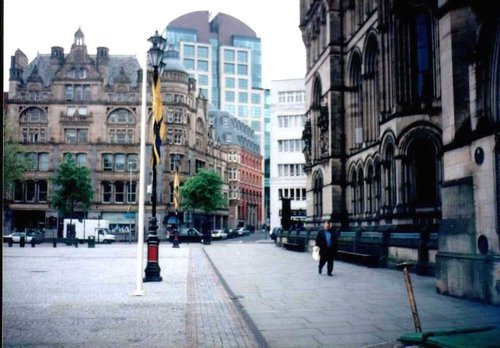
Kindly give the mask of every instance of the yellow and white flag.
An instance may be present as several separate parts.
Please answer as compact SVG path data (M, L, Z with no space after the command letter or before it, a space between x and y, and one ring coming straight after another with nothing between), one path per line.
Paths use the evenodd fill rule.
M160 149L162 143L162 139L165 139L167 131L166 130L166 125L162 119L162 115L163 111L161 93L161 80L159 77L153 87L153 118L154 116L153 125L153 147L151 155L151 164L156 165L160 163L161 154Z
M177 211L178 210L180 203L180 193L179 189L180 183L179 172L178 167L176 167L174 177L174 185L173 183L174 191L174 207Z

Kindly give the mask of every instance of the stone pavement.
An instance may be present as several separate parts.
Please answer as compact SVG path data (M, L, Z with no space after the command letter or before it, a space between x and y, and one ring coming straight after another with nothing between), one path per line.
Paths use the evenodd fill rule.
M335 262L334 277L318 276L316 264L309 254L286 251L266 241L247 243L236 240L228 242L215 242L210 245L184 244L177 250L167 243L160 244L160 262L162 282L144 283L144 296L133 296L136 286L136 244L98 245L94 248L44 245L3 248L3 347L66 347L362 347L393 342L400 334L414 330L401 271L367 268L339 262ZM434 279L411 274L423 330L489 324L500 325L500 308L435 294Z
M308 253L287 251L270 244L257 243L247 247L236 245L212 245L205 250L235 297L258 328L270 347L364 347L373 345L396 346L395 341L401 334L414 331L414 325L402 272L388 269L369 268L335 261L333 277L317 274L317 264ZM457 328L490 324L500 326L500 306L492 306L436 294L434 278L411 275L416 301L422 329Z
M58 244L57 249L47 244L21 248L17 245L3 248L3 347L10 347L242 347L260 347L259 343L238 310L221 285L203 252L200 244L181 244L181 248L175 249L166 243L160 246L160 262L162 282L143 283L145 294L141 296L132 296L136 289L136 260L137 246L133 244L97 245L93 249L82 245L78 248Z

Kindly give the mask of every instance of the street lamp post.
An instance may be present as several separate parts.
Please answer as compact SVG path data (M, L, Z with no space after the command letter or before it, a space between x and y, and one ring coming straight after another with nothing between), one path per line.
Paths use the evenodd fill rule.
M129 179L128 200L129 206L128 213L131 214L130 212L133 194L132 193L132 184L133 186L132 179L132 171L136 169L135 167L135 163L131 161L128 162L129 170ZM131 243L132 231L132 219L129 214L128 216L129 222L129 244ZM135 215L134 218L135 220Z
M153 70L152 75L153 113L154 123L153 132L154 130L153 139L151 160L152 170L152 191L151 196L152 212L152 216L149 222L147 248L147 265L145 271L144 282L162 281L160 274L161 271L158 258L159 250L158 227L156 215L156 209L157 199L156 195L157 187L157 176L156 165L160 163L160 148L161 142L160 131L162 120L162 109L160 92L161 76L164 64L162 61L164 52L162 48L166 40L156 32L154 36L148 39L152 45L148 52L149 60Z
M179 225L178 212L180 200L180 195L179 188L180 184L179 171L179 163L180 159L178 154L175 154L174 159L174 167L175 171L174 176L174 183L173 187L174 191L174 198L175 218L175 222L174 235L172 247L175 248L179 248L179 239L178 241Z

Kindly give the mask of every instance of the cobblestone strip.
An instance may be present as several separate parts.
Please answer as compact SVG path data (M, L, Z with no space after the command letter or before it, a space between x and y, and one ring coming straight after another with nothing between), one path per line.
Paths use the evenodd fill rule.
M190 260L190 273L188 283L192 283L195 298L189 298L189 302L195 303L196 332L197 345L205 347L263 347L257 340L221 283L207 257L201 247L191 247ZM188 310L188 322L190 314L190 310Z
M188 266L187 289L187 304L186 327L186 332L188 347L198 347L197 334L197 326L196 309L196 305L195 286L196 282L193 270L193 262L191 262L191 257L190 257ZM190 255L191 255L192 248L190 248Z

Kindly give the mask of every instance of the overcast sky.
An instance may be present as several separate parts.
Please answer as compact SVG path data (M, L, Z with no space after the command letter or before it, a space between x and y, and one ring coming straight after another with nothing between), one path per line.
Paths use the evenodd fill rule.
M50 54L51 46L63 46L66 55L69 51L76 31L80 26L84 34L89 54L95 54L98 46L108 47L111 55L126 54L135 54L140 58L149 47L147 40L157 30L161 33L167 24L174 19L189 12L207 10L214 14L222 12L237 18L252 28L261 39L262 51L263 87L270 88L270 81L274 80L305 77L305 51L299 28L299 0L142 0L136 1L126 0L118 1L96 0L77 1L73 0L4 0L4 51L4 91L8 90L10 58L18 47L27 55L30 63L38 54Z

